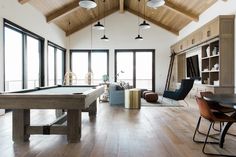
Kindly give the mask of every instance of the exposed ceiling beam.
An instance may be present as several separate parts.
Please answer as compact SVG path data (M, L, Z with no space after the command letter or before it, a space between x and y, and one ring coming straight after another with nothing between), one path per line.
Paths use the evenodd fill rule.
M160 27L176 35L179 35L179 31L175 30L168 26L163 24L148 17L144 17L144 15L140 14L136 11L129 8L127 8L127 12L128 11L133 14L137 16L141 16L139 17L144 18L147 20Z
M169 1L165 1L165 6L171 10L184 16L190 19L190 20L197 21L195 22L199 21L199 17L198 16L193 14L189 12L183 8L177 6Z
M119 8L115 8L110 10L106 12L105 11L105 15L100 16L98 20L98 18L95 18L81 25L79 25L66 32L66 36L68 36L84 28L89 25L94 23L99 20L100 20L105 17L110 15L119 10Z
M48 23L53 21L59 18L60 17L64 16L70 13L76 9L77 9L79 5L77 0L75 1L74 1L66 5L62 8L53 12L50 14L46 16L46 19Z
M120 7L120 13L124 13L124 0L120 0L120 5L119 3Z
M18 0L19 3L24 4L30 1L31 0Z

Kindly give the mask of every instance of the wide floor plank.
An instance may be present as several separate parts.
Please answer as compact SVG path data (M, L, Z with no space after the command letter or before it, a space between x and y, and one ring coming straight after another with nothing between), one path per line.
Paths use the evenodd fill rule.
M81 142L74 144L67 144L66 136L62 135L34 135L30 137L30 142L28 143L16 145L12 141L12 114L8 113L0 117L0 156L9 157L154 157L158 156L165 157L195 157L204 156L201 151L202 144L197 144L192 141L192 137L199 114L195 102L191 100L190 103L190 107L143 107L139 110L130 110L119 107L112 107L107 103L100 103L98 106L98 113L96 119L90 120L87 113L83 113L82 118L82 131ZM40 123L40 124L49 122L55 119L55 115L54 110L33 110L31 113L31 123L35 124ZM236 137L228 136L227 135L224 152L236 154ZM208 147L208 151L222 151L217 145ZM205 130L208 125L207 121L203 121L202 129ZM229 131L236 133L235 125Z

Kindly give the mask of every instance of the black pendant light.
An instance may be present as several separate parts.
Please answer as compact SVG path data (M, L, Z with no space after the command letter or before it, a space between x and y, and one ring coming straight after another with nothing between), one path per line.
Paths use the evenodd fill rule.
M106 32L104 28L103 32L104 30L104 34L102 38L101 36L101 40L105 41L109 41L109 39L110 38L106 37L105 32ZM103 0L104 4L103 10L104 8L103 12L104 16L104 27L105 25L105 0Z
M96 7L97 5L95 1L93 0L80 0L79 3L80 7L86 8L87 9L91 9Z
M140 35L139 33L137 37L135 37L135 40L143 40L143 36L142 38Z
M109 41L109 39L110 38L106 37L105 33L104 36L100 39L104 41Z
M93 27L93 29L100 30L104 30L105 28L104 27L100 22L99 20Z
M134 40L143 40L143 38L140 34L140 27L139 27L138 28L138 36L134 38L136 39ZM140 14L139 16L140 12L139 14L139 8L140 0L138 0L138 27L140 22Z
M99 20L99 16L100 18L99 13L100 13L99 6L99 0L98 2L98 21L93 27L93 29L100 30L104 30L105 29L104 25L101 24Z
M146 21L146 13L145 15L146 11L145 13L146 9L145 10L146 6L144 4L144 19L143 23L142 23L139 25L141 29L149 29L151 27L150 24L149 25ZM144 1L145 3L145 0Z

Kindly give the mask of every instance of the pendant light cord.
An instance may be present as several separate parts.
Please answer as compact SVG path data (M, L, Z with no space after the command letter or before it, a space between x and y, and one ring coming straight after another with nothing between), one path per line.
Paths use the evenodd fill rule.
M104 36L106 32L105 23L105 0L103 0L104 4L103 8L104 6L103 10L104 22Z
M139 25L140 23L140 11L139 13L140 7L140 0L138 0L138 27ZM140 28L139 26L138 28L138 35L140 35Z
M92 39L93 35L93 28L92 30L93 27L91 23L91 29L90 27L91 31L91 46L90 44L91 48L91 52L92 51L93 41L93 37Z
M144 1L144 20L146 20L146 15L145 12L146 14L146 9L145 0Z

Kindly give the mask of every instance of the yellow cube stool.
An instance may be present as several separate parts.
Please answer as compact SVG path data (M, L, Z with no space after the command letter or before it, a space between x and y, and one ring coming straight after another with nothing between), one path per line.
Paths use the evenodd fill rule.
M141 105L141 90L136 88L132 89L126 89L125 92L125 108L134 109L140 109Z

